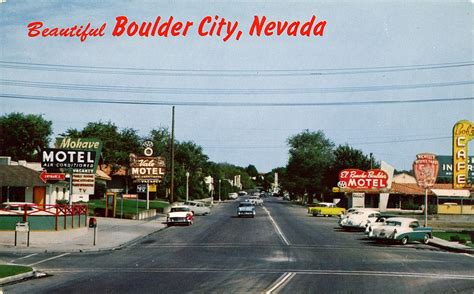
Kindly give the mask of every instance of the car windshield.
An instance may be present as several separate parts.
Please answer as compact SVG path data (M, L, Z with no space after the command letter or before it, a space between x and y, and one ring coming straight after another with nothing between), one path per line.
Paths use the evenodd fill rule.
M388 226L401 226L401 222L393 221L387 221L386 224Z
M173 207L172 209L171 207L171 212L183 212L188 211L190 210L186 207Z
M247 207L254 206L250 203L241 203L240 202L239 207Z

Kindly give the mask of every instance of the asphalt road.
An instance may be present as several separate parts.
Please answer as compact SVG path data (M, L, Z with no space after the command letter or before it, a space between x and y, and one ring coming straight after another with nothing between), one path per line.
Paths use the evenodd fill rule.
M382 245L366 240L361 232L346 232L338 229L336 218L314 217L307 215L304 208L275 198L265 200L264 207L258 207L256 218L237 218L235 214L238 202L225 203L214 208L209 216L196 217L195 224L189 227L173 227L165 229L120 250L94 253L16 255L1 254L0 258L19 264L28 264L52 275L45 278L26 281L3 288L6 293L174 293L262 293L266 292L297 293L474 293L474 257L463 254L446 252L424 244L394 245Z

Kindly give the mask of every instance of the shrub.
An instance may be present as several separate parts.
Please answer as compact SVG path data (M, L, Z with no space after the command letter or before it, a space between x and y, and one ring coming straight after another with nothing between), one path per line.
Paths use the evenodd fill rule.
M461 238L460 237L459 235L454 235L450 236L450 241L457 242L459 242Z
M467 240L463 238L459 240L459 243L462 244L466 244L467 242Z

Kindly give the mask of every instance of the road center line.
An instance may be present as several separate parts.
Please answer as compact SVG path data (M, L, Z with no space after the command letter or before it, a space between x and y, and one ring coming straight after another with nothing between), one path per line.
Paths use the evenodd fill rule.
M279 289L284 287L284 286L297 274L288 272L286 273L285 273L278 279L274 283L273 287L272 287L264 293L269 294L270 294L274 292L274 291L278 291Z
M62 257L71 254L69 253L63 253L63 254L42 260L28 265L28 266L32 266L43 263L47 261L48 261Z
M269 217L275 229L283 241L285 245L289 246L290 244L290 243L281 230L278 225L272 217L269 211L266 207L263 207L264 211L265 210Z

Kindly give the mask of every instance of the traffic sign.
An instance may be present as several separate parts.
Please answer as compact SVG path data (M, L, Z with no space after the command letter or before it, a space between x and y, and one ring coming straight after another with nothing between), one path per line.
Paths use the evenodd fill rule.
M47 173L46 171L42 171L40 175L40 179L45 183L48 181L57 180L65 180L65 174L63 173Z

